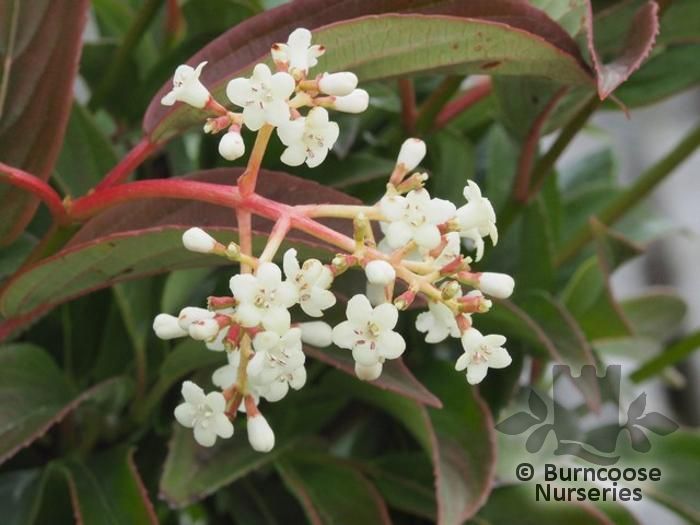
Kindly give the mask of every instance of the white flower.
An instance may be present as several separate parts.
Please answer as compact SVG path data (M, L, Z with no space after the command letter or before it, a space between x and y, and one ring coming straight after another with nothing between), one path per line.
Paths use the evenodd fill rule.
M182 329L188 331L192 323L207 319L213 319L215 313L206 309L197 307L185 307L180 312L178 318L179 324Z
M455 367L458 372L467 369L466 379L471 385L480 383L486 375L489 368L500 369L508 366L512 360L506 349L501 346L506 342L505 336L495 334L484 336L473 327L463 333L461 340L465 352L458 359Z
M281 155L281 161L290 166L298 166L305 162L310 167L315 167L322 163L337 140L339 135L339 127L337 123L328 120L328 111L320 107L315 107L310 110L306 117L302 117L286 122L278 127L277 133L283 144L287 147Z
M274 432L262 414L256 413L256 414L247 416L247 430L248 438L252 448L259 452L269 452L274 448L275 440Z
M285 44L277 43L272 48L272 54L274 62L287 63L290 70L298 70L303 72L307 72L309 68L314 67L317 63L317 58L325 52L324 46L316 45L311 45L312 35L307 29L302 28L298 28L289 35L287 43Z
M457 210L456 214L459 222L460 236L471 239L475 244L477 252L476 261L480 260L483 254L483 243L482 238L486 236L490 236L493 244L496 245L498 240L498 232L496 226L496 214L490 202L487 198L482 197L481 192L477 184L470 180L462 193L468 202Z
M329 289L333 280L333 274L329 268L316 259L307 259L301 267L297 258L297 250L290 249L285 252L283 259L283 268L288 281L296 287L299 303L303 311L311 317L321 317L324 310L333 306L336 302L336 297Z
M358 82L358 78L354 73L348 72L339 72L337 73L324 73L319 80L319 88L321 92L331 95L338 96L350 95L356 87Z
M224 396L219 392L212 392L205 395L202 389L191 381L185 381L182 386L182 395L185 401L175 408L174 414L178 422L185 427L194 429L194 438L200 445L208 447L213 446L217 437L230 438L234 431L232 423L225 414L226 404Z
M501 273L489 272L484 272L479 275L479 280L478 285L481 291L490 296L502 299L510 297L513 292L515 284L514 279L509 275Z
M360 380L367 381L372 381L380 377L383 367L383 363L375 363L374 365L366 366L362 365L358 363L355 363L355 371L356 375Z
M408 138L402 145L397 160L397 165L402 165L406 171L411 171L417 167L426 155L426 144L421 140L417 138Z
M344 112L351 113L361 113L365 111L369 104L369 96L368 92L362 89L355 89L349 95L333 97L334 99L330 106L333 109Z
M422 250L430 250L439 246L441 236L438 226L453 217L455 212L455 207L451 202L441 199L431 199L429 193L424 189L411 190L406 196L397 195L385 196L380 200L380 209L387 222L381 224L390 248L396 249L402 247L413 240Z
M369 283L374 284L386 285L393 282L396 277L396 272L392 265L386 261L380 259L369 261L365 267L365 273Z
M232 103L243 108L243 121L248 128L254 131L258 130L266 123L277 127L290 119L290 111L287 102L295 87L294 79L288 74L283 72L272 74L268 66L264 64L256 64L250 79L244 78L237 78L230 81L227 86L226 93Z
M454 314L449 307L440 302L435 302L431 301L428 304L429 311L420 313L417 317L415 325L417 330L426 334L425 341L429 343L437 343L442 341L449 336L454 337L460 337L460 332Z
M384 285L375 284L368 282L366 286L366 295L373 306L376 306L387 302L386 286Z
M189 333L180 327L178 320L178 318L168 314L162 313L156 316L153 323L153 329L158 338L166 340L185 336Z
M257 333L253 339L253 346L255 354L248 364L247 372L257 384L268 384L277 379L280 375L294 372L297 368L302 367L305 361L305 356L302 350L301 335L301 329L297 327L291 328L288 319L281 321L265 318L263 322L265 330Z
M245 146L241 134L237 131L229 131L223 135L219 143L218 148L220 155L225 159L231 161L235 160L243 156L245 152Z
M193 227L184 232L182 238L183 244L187 250L200 253L211 253L218 242L211 236L203 230L201 228Z
M320 321L316 321L312 322L300 323L301 334L301 338L303 342L319 348L324 348L330 346L332 342L332 328L327 323Z
M173 89L161 99L161 104L168 106L172 106L176 101L180 101L200 109L205 107L209 99L210 94L206 87L199 80L203 68L207 63L206 61L200 63L196 68L186 65L182 65L178 66L173 77Z
M224 341L229 331L230 327L226 326L218 332L218 334L212 339L204 341L206 346L209 350L216 351L222 351L226 350L226 345L225 347Z
M230 288L235 298L239 302L235 315L239 323L245 327L255 327L264 319L270 319L271 323L290 319L288 309L296 303L298 295L295 286L288 282L282 282L282 276L280 268L275 263L262 263L258 268L256 274L242 274L234 275L230 281Z
M398 319L398 311L393 304L386 303L373 308L366 296L357 294L348 301L346 311L347 321L342 322L333 329L333 341L338 347L351 349L355 361L364 366L373 366L386 360L398 358L405 351L405 342L399 333L393 331Z

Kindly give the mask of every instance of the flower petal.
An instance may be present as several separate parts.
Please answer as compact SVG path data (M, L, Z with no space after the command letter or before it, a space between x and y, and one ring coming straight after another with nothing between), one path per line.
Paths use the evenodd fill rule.
M296 144L293 146L287 147L283 152L280 159L283 163L289 166L298 166L304 163L306 159L306 151L304 147L300 144Z
M195 418L197 414L197 410L192 404L188 403L182 403L175 408L174 413L176 420L182 425L188 428L193 428Z
M245 124L250 130L255 131L259 130L265 122L265 112L263 108L256 104L251 104L246 106L243 110L243 120Z
M476 364L470 364L467 369L466 377L469 384L474 385L480 383L485 377L487 373L488 369L488 365L485 363L480 363Z
M512 361L511 357L505 348L499 347L494 349L493 349L488 359L488 366L495 369L499 369L504 368L510 365Z
M241 107L246 107L253 99L253 92L251 88L251 84L249 80L245 78L235 78L228 82L226 89L226 94L230 101L234 104Z
M182 383L181 392L182 396L185 400L185 401L194 405L200 404L205 401L205 396L204 392L201 387L190 381L186 381Z
M358 293L348 301L346 309L346 317L354 324L361 325L365 325L372 319L373 309L367 297Z
M197 442L202 446L206 447L210 447L214 445L217 437L215 431L209 425L205 427L201 422L194 427L194 437Z
M340 348L351 349L355 346L357 337L355 333L353 324L349 321L343 321L332 329L332 339L334 344Z
M387 359L395 359L402 355L406 348L406 344L402 336L396 332L393 331L381 332L377 339L378 351L381 356Z
M279 99L286 100L293 92L295 88L295 83L294 79L290 74L283 72L279 72L272 75L269 83L270 89L274 97Z
M384 303L374 308L372 319L383 331L393 329L396 325L398 318L398 310L392 303Z
M219 412L223 413L225 411L226 403L224 396L219 392L214 391L206 395L206 404L210 407L213 412Z
M253 301L258 290L258 283L256 278L250 274L237 274L230 278L230 289L235 299L242 303L251 302Z
M234 430L233 425L227 416L223 413L213 415L215 416L212 418L213 428L214 432L221 438L229 438L233 436Z

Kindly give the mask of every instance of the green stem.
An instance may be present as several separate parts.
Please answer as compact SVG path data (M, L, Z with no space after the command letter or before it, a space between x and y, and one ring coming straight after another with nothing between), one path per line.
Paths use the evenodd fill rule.
M536 195L559 158L569 144L585 124L600 104L597 94L593 94L583 107L578 111L562 130L555 141L549 149L536 163L532 171L529 199Z
M690 156L700 144L700 125L696 125L676 147L658 162L647 170L628 188L608 205L597 217L605 226L613 224L641 201L680 164ZM569 242L561 249L555 261L556 266L561 265L576 255L592 238L592 233L587 224L571 237Z
M106 97L112 93L119 78L125 74L129 59L133 50L138 44L146 30L153 20L163 0L145 0L145 2L137 13L129 29L115 55L109 64L108 69L102 80L93 94L89 103L90 108L94 109L102 105Z

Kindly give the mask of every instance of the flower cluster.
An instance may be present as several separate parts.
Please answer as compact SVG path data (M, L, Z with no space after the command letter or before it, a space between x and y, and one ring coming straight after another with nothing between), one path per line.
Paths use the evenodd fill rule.
M185 65L178 66L173 79L173 89L160 100L164 105L173 105L177 100L201 109L206 108L218 114L218 117L208 119L204 127L206 133L216 133L226 130L219 143L219 152L226 160L234 160L244 155L246 146L240 133L242 125L255 132L266 126L276 127L279 139L286 147L280 159L287 165L296 166L306 163L308 167L315 167L322 163L340 135L338 124L329 120L328 109L351 113L361 113L368 107L369 95L365 90L356 88L359 79L351 72L323 73L312 79L307 78L309 69L317 64L317 60L326 50L321 46L311 44L311 32L300 27L290 35L287 42L272 45L271 56L277 71L273 73L267 64L258 63L248 78L234 78L226 85L226 96L231 103L241 109L239 113L229 111L215 100L199 79L206 62L202 62L195 68ZM299 111L303 108L310 108L305 116Z
M412 137L403 143L384 195L374 206L326 205L284 207L284 228L275 228L259 258L234 243L224 245L198 227L185 231L182 242L189 251L225 257L241 265L241 272L230 278L230 296L209 296L207 308L185 307L178 316L159 314L152 325L158 337L168 339L188 336L203 342L209 350L226 352L226 364L214 371L211 381L219 390L208 394L189 380L182 385L183 402L174 411L179 423L194 430L194 438L203 446L212 446L218 437L231 438L236 414L245 412L249 442L256 451L272 450L276 436L259 409L259 401L278 402L292 390L302 389L307 380L304 345L322 348L332 345L351 351L357 377L370 382L379 378L387 361L401 357L407 346L397 327L399 315L421 296L428 308L416 316L415 325L429 343L438 343L450 337L460 339L463 352L454 365L472 385L482 381L490 368L503 368L511 363L503 335L484 335L473 326L473 317L492 308L491 298L506 298L512 294L515 281L506 274L471 271L472 258L462 254L463 248L474 252L474 261L482 259L486 237L497 243L496 213L475 182L469 181L463 191L465 201L458 204L432 197L425 187L429 175L416 170L427 153L425 143ZM307 70L315 65L325 49L312 43L309 31L300 28L291 34L286 44L275 44L271 50L276 72L259 63L250 77L233 79L226 88L229 100L244 110L239 114L223 110L225 114L208 120L204 130L214 132L228 128L219 148L227 159L243 153L240 124L255 131L273 125L286 148L281 157L286 164L316 166L322 162L338 137L338 125L329 121L326 107L355 112L367 108L367 92L356 89L357 79L352 73L325 73L308 81ZM272 261L285 235L294 226L293 217L316 225L306 232L336 244L343 250L326 263L314 258L300 261L296 249L288 249L281 258L282 268ZM173 90L162 100L165 105L177 100L223 113L199 81L202 64L194 70L183 65L176 71ZM354 267L365 271L366 288L346 301L345 320L332 327L320 318L338 302L332 288L336 276ZM351 218L354 226L353 239L332 230L330 237L315 217ZM374 221L383 235L376 243ZM297 111L305 105L311 108L304 117Z

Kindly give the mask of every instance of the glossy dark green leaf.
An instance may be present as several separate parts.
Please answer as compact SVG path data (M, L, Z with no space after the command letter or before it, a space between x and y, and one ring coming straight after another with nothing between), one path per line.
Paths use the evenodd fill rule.
M554 275L554 236L552 230L552 221L549 214L551 210L548 210L542 198L538 198L526 209L523 220L520 242L520 254L517 277L517 284L519 289L550 289L553 283Z
M2 522L6 525L31 525L35 523L39 509L44 488L44 481L41 469L28 469L7 472L0 474L0 506L3 510Z
M376 488L356 469L348 464L340 462L329 456L305 454L298 450L293 450L274 461L275 465L289 489L294 493L305 511L307 518L312 525L351 525L361 523L383 525L391 523L386 505Z
M70 488L74 510L78 522L87 525L151 525L160 523L133 460L133 452L125 448L119 448L107 452L103 452L86 460L70 459L61 462L59 468L64 471Z

